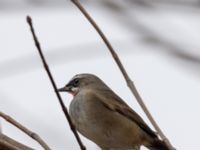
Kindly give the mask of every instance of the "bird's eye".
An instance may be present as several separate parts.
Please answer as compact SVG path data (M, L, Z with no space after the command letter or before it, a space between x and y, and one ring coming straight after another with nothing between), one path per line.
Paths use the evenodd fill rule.
M75 79L74 79L73 83L74 87L78 86L79 82L79 79L77 78Z

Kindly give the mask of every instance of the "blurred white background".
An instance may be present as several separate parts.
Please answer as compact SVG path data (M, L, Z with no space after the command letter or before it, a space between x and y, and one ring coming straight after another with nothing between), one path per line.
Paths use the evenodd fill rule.
M59 88L65 85L75 74L82 73L91 73L95 74L101 78L135 110L142 116L150 126L149 122L128 89L122 76L104 44L96 32L75 6L70 1L42 0L0 0L0 111L1 111L13 117L21 123L41 136L50 146L54 150L79 150L79 148L58 103L54 91L40 60L32 39L32 37L25 19L27 14L32 16L35 29L48 62L51 70ZM83 0L83 4L92 15L101 28L110 40L120 57L130 76L135 83L142 97L161 128L176 148L181 150L196 149L198 148L200 129L199 110L200 102L200 42L200 1L196 0L128 0L124 1L120 0L103 0L89 1ZM36 149L42 149L38 144L23 133L0 118L3 133ZM81 136L86 147L90 150L98 149L96 145ZM72 99L71 95L61 94L67 107Z

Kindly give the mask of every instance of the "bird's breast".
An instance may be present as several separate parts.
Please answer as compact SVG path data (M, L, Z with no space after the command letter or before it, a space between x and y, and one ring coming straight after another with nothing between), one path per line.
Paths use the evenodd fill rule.
M81 101L76 99L73 99L71 102L69 110L69 114L72 119L73 123L74 121L75 126L76 124L81 122L81 117L82 119L84 115L82 114L84 113L82 109L83 109L82 106Z
M74 97L74 98L71 102L69 112L71 118L73 123L76 127L78 131L87 137L89 136L93 136L90 134L93 134L99 130L99 128L102 128L100 124L99 123L102 117L102 112L103 111L98 109L100 109L98 105L97 104L99 103L93 103L96 101L93 99L91 99L84 95L84 92L83 94L79 93L78 95ZM101 116L99 116L100 114Z
M87 107L86 100L81 96L75 96L73 100L71 101L69 110L69 114L71 118L73 123L79 131L81 131L85 129L89 122L88 121Z

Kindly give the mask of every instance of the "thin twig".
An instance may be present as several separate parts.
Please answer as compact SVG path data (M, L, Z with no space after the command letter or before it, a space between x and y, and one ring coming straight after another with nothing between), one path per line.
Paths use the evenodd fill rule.
M79 9L92 25L96 30L106 45L115 61L117 64L125 79L127 84L130 89L132 93L135 97L137 101L140 105L148 118L158 133L162 139L168 146L170 150L174 150L173 146L171 144L158 125L150 113L142 99L133 82L128 75L119 58L117 54L108 40L104 34L93 19L91 17L89 14L81 4L78 0L72 0L72 1Z
M57 97L59 101L61 107L63 111L71 129L74 134L75 137L79 145L81 150L86 150L85 146L83 145L81 140L76 130L74 125L73 124L69 115L66 107L65 106L63 101L57 89L58 89L52 75L50 70L48 66L44 56L37 37L36 37L32 23L32 20L30 16L27 16L27 21L30 27L31 32L35 43L35 45L38 51L43 64L46 71L51 82Z
M12 124L19 129L28 135L35 140L46 150L50 150L49 146L38 136L40 135L38 135L27 128L25 127L21 124L9 116L5 114L2 112L0 112L0 117L4 118L5 120Z

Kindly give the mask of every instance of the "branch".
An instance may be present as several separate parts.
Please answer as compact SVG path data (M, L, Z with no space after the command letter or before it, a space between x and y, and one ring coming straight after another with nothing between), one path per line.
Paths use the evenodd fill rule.
M171 144L158 125L150 113L142 99L133 82L128 75L119 58L117 54L108 40L104 34L93 19L91 17L89 14L81 4L78 0L72 0L72 1L79 9L92 25L96 30L106 45L111 54L113 58L117 64L124 77L125 80L132 93L135 97L137 101L140 105L148 118L158 133L162 139L168 146L170 150L174 150L175 149Z
M4 119L19 129L35 140L46 150L50 150L49 146L39 137L40 136L35 133L31 131L27 128L22 125L18 122L9 116L5 114L2 112L0 112L0 117L4 118Z
M17 148L11 144L4 141L0 139L0 149L5 150L5 149L8 150L16 150L19 148Z
M0 134L0 149L3 150L33 150L33 149L23 144L18 142L13 139L12 139L9 137L1 133Z
M81 150L86 150L85 146L83 145L81 140L76 130L74 125L73 124L69 115L66 107L65 106L63 101L57 89L58 89L52 75L51 74L51 73L46 61L41 48L40 45L40 44L35 34L34 29L32 24L32 20L31 17L27 16L27 23L29 24L30 28L35 44L36 47L39 53L41 59L44 66L44 68L46 71L51 82L55 92L60 104L64 114L65 114L65 116L68 121L70 127L79 145Z

